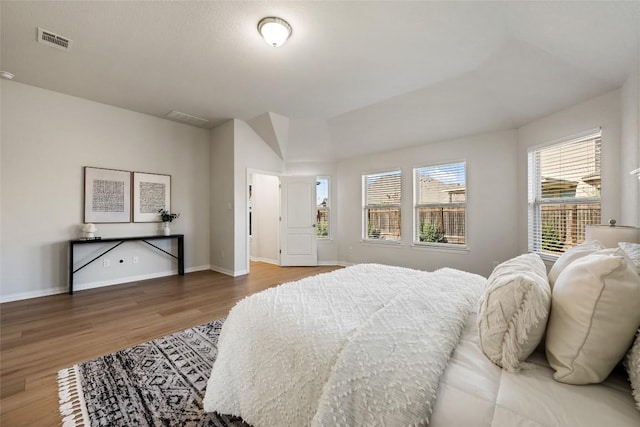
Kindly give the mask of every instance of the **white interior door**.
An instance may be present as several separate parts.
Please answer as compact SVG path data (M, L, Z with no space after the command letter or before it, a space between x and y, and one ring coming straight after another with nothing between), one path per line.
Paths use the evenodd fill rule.
M280 265L285 266L317 266L316 197L316 176L312 177L280 177L281 187L281 235L280 240L281 244Z

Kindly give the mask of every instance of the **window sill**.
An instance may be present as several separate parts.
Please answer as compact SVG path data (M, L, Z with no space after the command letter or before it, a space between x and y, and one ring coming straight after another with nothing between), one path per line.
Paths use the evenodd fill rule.
M532 252L538 254L543 261L547 267L551 268L553 266L560 256L558 255L545 254L536 252Z
M364 245L373 246L386 246L391 247L398 248L402 247L402 241L397 240L383 240L361 239L360 244Z
M333 238L327 237L321 237L323 238L318 237L317 240L318 243L333 243Z
M469 246L462 246L444 245L439 245L421 244L413 243L411 246L412 249L421 250L427 250L440 252L451 253L466 253L470 252Z

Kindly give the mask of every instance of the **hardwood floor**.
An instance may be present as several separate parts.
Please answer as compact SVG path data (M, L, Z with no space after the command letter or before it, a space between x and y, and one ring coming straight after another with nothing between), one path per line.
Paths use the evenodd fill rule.
M314 267L279 267L263 263L251 263L251 275L234 278L210 271L205 271L77 292L72 296L65 294L0 304L0 423L3 427L16 426L58 426L61 422L58 410L57 371L81 362L225 316L235 303L246 296L279 284L339 268L334 266Z

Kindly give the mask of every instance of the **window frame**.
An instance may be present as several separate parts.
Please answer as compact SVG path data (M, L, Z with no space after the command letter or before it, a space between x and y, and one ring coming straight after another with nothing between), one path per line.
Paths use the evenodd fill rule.
M392 168L381 171L368 172L362 173L362 219L361 242L369 244L398 245L402 245L402 216L403 186L402 182L403 174L401 168ZM400 181L400 195L398 204L377 204L367 205L367 178L375 176L392 175L398 173ZM399 239L389 240L379 238L369 238L368 231L368 211L371 209L397 209L399 217Z
M543 252L542 237L543 228L542 217L542 206L583 205L593 205L598 204L600 208L600 215L602 215L603 186L601 182L599 197L542 197L542 175L539 162L539 155L543 150L566 144L575 144L596 139L600 139L600 178L602 182L602 128L596 128L527 148L527 247L529 252L538 254L543 260L556 261L568 248L557 254ZM536 173L531 174L534 168Z
M319 241L327 241L332 239L331 213L331 177L326 175L317 175L316 178L317 186L319 180L325 179L327 182L327 205L324 207L320 207L320 205L316 205L317 212L322 210L326 211L327 227L327 236L318 236L317 234L319 231L319 220L318 222L319 215L317 215L316 228L316 236Z
M433 248L441 250L468 250L468 169L466 159L460 159L444 162L433 163L414 167L412 176L413 182L413 233L412 231L413 246ZM417 185L417 175L420 169L442 166L460 164L461 162L464 166L464 174L465 202L449 203L418 203L420 189ZM422 208L433 208L435 207L464 207L464 244L429 242L422 242L419 238L419 228L418 221L419 215L418 211Z

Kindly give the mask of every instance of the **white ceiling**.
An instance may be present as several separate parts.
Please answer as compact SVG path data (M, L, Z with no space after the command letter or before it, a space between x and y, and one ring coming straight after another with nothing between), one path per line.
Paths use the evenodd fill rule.
M287 153L289 160L325 160L450 139L465 135L516 127L622 85L638 60L640 49L640 1L572 2L238 2L37 2L1 1L1 69L14 73L17 81L161 117L174 110L209 119L213 126L233 117L248 121L269 111L290 118ZM255 26L264 16L280 16L293 26L293 37L279 49L270 48L259 36ZM36 43L37 26L73 39L73 50L68 53Z

